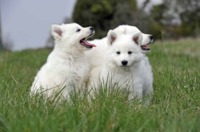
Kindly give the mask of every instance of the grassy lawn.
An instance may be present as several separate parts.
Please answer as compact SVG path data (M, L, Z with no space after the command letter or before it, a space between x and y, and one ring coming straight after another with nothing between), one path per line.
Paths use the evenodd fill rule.
M149 107L138 107L137 103L133 102L129 104L121 93L115 91L108 96L102 92L96 99L89 103L85 98L74 98L72 102L65 102L56 107L54 104L48 103L45 104L41 99L37 101L29 99L29 89L37 71L46 60L47 55L49 54L50 50L28 50L20 52L6 52L0 53L0 132L8 131L9 132L57 132L61 131L72 132L82 131L87 132L107 132L118 131L137 132L141 131L154 132L158 131L165 132L195 132L200 131L200 40L190 40L158 42L151 46L152 50L148 55L154 72L154 94L153 99Z

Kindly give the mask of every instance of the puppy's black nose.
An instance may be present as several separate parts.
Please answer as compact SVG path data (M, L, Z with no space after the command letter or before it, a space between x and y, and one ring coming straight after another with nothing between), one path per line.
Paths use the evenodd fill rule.
M93 29L92 25L89 29L92 31L94 31L94 27Z
M149 36L150 40L153 40L155 38L151 35Z
M121 62L123 66L126 66L128 63L128 61L124 60Z

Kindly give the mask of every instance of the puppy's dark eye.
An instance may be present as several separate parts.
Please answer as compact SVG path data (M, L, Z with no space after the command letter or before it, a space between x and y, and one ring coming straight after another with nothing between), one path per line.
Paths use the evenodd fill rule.
M120 51L118 51L115 53L119 55L120 53Z
M131 54L133 53L130 51L128 51L129 56Z
M81 30L82 29L77 29L76 32L80 32Z

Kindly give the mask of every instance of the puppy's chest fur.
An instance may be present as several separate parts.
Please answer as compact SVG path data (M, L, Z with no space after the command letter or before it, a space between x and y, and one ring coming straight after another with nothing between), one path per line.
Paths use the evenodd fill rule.
M137 82L137 73L138 75L137 71L132 68L125 67L109 68L105 66L102 71L101 76L102 79L106 81L110 81L113 84L117 83L118 85L123 86L127 86L127 85L131 86L133 85L136 80Z
M62 56L62 57L54 53L53 53L51 54L50 54L46 63L41 69L38 74L39 80L40 80L43 87L47 87L44 85L48 85L48 87L64 86L71 87L80 87L83 85L84 81L87 77L87 75L89 68L87 63L85 63L86 59L87 58L81 57L74 57L69 55L65 56Z

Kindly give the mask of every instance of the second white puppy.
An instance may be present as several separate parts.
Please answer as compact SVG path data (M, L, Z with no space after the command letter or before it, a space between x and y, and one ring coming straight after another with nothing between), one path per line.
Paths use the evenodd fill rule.
M112 83L112 85L116 85L116 84L121 88L125 88L129 90L130 92L129 96L129 100L135 98L135 97L140 99L144 97L153 93L153 77L150 64L149 65L148 59L142 51L141 46L140 48L142 41L142 34L141 32L126 34L120 33L119 35L119 31L110 30L108 33L107 38L107 43L108 47L107 47L102 60L102 65L97 66L92 69L90 79L91 85L95 87L92 88L98 88L99 84L104 82L110 81L107 83Z

